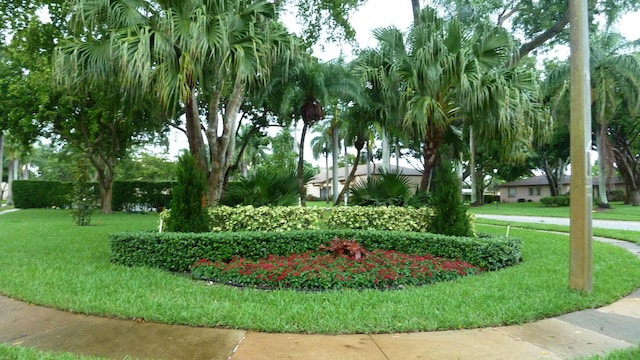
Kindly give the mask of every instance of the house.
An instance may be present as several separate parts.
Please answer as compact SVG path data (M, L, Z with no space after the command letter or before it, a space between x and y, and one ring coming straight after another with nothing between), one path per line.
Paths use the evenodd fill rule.
M500 185L501 202L539 202L541 198L551 196L550 188L547 179L545 175L540 175L510 182ZM571 175L565 175L562 180L560 186L560 194L563 195L570 192L570 187ZM616 177L609 185L608 191L618 190L625 191L625 185L623 180ZM595 176L592 180L593 192L594 198L598 196L598 180Z
M307 195L314 198L325 199L326 193L331 198L333 193L331 188L333 179L332 172L330 169L327 177L326 169L321 169L320 173L313 177L307 184ZM400 166L398 167L391 165L389 171L394 171L398 170L401 174L407 177L411 187L419 187L422 176L422 172L413 168L404 167ZM366 181L368 171L372 174L380 173L381 169L381 165L377 164L370 165L370 169L368 170L366 164L358 166L355 173L355 177L351 184L355 184L361 181ZM339 184L337 190L338 194L344 186L345 180L345 168L338 168L338 180ZM351 172L351 168L348 168L349 173L347 175Z

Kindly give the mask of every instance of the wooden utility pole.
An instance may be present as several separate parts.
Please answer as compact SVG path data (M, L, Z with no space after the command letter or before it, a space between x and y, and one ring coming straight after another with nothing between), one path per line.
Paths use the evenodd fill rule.
M570 94L570 130L571 142L570 146L571 166L570 205L570 288L588 293L592 291L592 190L592 186L590 162L591 138L591 116L589 48L588 16L587 12L588 0L569 0L570 18L570 65L571 69Z

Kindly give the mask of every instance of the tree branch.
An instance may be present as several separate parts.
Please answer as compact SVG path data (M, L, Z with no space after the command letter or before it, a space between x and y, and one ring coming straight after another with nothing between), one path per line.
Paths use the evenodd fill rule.
M534 50L563 31L569 22L569 15L568 8L561 18L551 27L528 42L523 44L520 48L517 57L513 62L514 64Z

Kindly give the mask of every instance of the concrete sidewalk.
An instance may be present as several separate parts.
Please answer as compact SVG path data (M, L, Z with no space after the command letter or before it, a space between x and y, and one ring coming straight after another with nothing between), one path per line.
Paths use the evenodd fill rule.
M274 334L212 328L198 328L149 323L81 315L35 306L0 296L0 342L46 350L62 351L120 359L126 356L142 359L316 359L530 359L570 359L580 356L605 353L612 350L640 344L640 289L613 304L599 309L581 311L522 325L466 330L433 332L369 335L326 335Z

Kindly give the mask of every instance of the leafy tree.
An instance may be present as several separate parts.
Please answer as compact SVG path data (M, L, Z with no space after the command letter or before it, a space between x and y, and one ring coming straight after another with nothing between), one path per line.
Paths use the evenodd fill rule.
M79 74L100 74L116 59L122 86L132 93L157 93L162 110L173 119L179 113L184 113L189 148L202 172L207 175L208 190L207 201L211 206L220 200L228 169L234 160L235 136L238 115L248 83L263 81L268 77L272 59L283 54L290 43L290 37L283 27L275 22L275 8L271 2L264 0L237 0L211 1L194 0L159 2L148 0L77 0L73 18L78 26L108 29L101 37L82 39L60 49L68 58L67 65L82 64ZM76 84L82 78L70 76L70 84Z
M186 152L178 158L177 173L177 181L172 190L172 197L170 205L171 211L167 224L167 230L175 232L205 232L209 231L205 194L206 194L206 185L204 174L200 171L194 158L191 154Z
M90 165L87 159L79 156L77 156L73 168L73 188L71 196L71 212L75 223L80 226L86 226L90 224L91 220L91 216L95 202L94 195L95 194L94 187L90 182Z

